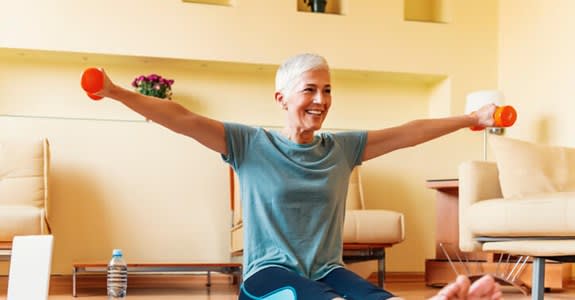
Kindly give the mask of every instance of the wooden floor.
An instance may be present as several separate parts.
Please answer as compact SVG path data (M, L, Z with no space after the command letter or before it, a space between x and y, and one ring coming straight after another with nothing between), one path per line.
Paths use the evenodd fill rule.
M165 275L157 276L134 276L129 278L128 299L132 300L153 299L159 299L174 300L178 299L197 300L237 300L238 285L233 285L228 277L215 275L212 276L212 284L211 288L206 288L206 277L202 275L191 275L181 276ZM79 279L76 299L72 295L71 276L53 276L50 283L50 295L49 300L62 300L67 299L106 300L105 278L94 276L83 277ZM385 287L398 296L408 300L413 299L426 299L437 293L439 289L425 286L421 276L415 280L398 278L389 280ZM571 284L564 290L554 290L545 294L545 300L575 299L575 284ZM530 296L525 296L515 290L504 286L504 299L529 300ZM7 282L7 277L0 277L0 300L6 300Z

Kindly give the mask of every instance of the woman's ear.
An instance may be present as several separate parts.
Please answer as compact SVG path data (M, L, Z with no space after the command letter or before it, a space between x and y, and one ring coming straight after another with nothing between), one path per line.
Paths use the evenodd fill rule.
M282 92L276 91L274 95L274 96L276 103L278 103L283 110L285 110L287 109L286 100Z

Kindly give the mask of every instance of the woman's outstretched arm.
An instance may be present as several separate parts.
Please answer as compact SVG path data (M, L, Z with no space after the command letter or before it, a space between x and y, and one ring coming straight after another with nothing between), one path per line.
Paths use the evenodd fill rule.
M208 148L222 154L227 154L224 126L222 122L208 118L190 111L178 103L171 101L163 100L150 96L143 95L139 93L126 89L114 84L103 70L104 78L103 88L94 94L99 96L106 97L119 101L129 108L150 120L155 122L175 132L191 137Z
M365 161L382 155L398 149L414 146L434 139L463 128L474 126L491 126L493 123L493 115L495 107L492 103L483 107L473 114L442 118L432 119L422 119L409 122L399 126L377 130L369 131L367 137L367 141L363 159Z

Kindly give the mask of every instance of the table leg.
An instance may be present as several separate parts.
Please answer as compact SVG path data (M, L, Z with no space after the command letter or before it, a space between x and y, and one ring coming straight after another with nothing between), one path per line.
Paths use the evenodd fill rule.
M77 272L77 268L75 267L73 267L72 278L72 293L73 297L75 297L77 296L76 291L76 283L77 277L76 279Z

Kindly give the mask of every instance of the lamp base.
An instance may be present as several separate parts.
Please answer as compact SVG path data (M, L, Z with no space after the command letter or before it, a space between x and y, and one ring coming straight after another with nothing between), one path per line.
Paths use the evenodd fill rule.
M505 132L505 128L501 127L491 127L489 128L488 129L489 133L492 134L499 135L503 135Z

